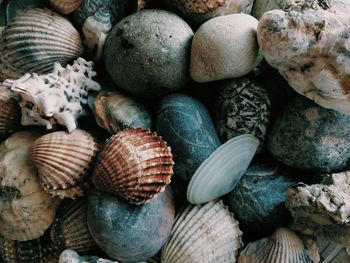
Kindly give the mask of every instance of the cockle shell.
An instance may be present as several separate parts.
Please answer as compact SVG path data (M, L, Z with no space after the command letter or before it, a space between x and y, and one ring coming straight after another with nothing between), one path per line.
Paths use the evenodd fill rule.
M34 131L21 131L12 135L0 145L0 234L6 238L13 240L24 241L34 239L41 236L44 232L54 221L56 210L59 204L59 199L50 197L41 187L37 173L34 165L30 158L29 149L34 140L38 138L40 134Z
M109 260L96 257L85 257L79 256L79 254L73 250L67 249L62 252L59 258L59 259L58 263L119 263L116 261L111 261Z
M34 72L39 74L43 74L52 71L55 62L58 62L64 66L83 53L83 46L79 34L69 21L49 9L44 9L34 8L23 12L9 23L4 30L0 40L0 81L8 78L15 79L20 77L27 72Z
M246 248L241 252L238 259L238 263L295 263L312 263L308 252L305 248L302 240L292 231L286 228L278 228L271 237L261 239L257 241L248 244Z
M0 85L0 136L6 136L14 132L20 128L21 113L21 109L18 104L14 96L8 88L2 85Z
M236 258L238 254L238 250L242 247L241 237L242 233L238 227L238 222L234 218L222 201L217 200L201 205L189 205L179 214L175 220L170 239L165 245L162 250L161 257L161 262L172 263L199 262L236 262Z
M161 192L165 190L166 186L170 183L174 165L173 158L170 147L168 147L166 142L154 132L139 128L135 129L127 129L111 137L107 142L104 148L98 156L94 170L93 179L94 185L99 189L114 193L122 197L132 204L141 204L149 201L154 198Z
M59 12L63 14L68 14L72 12L78 8L81 4L84 1L82 0L49 0L52 7Z
M88 52L93 56L93 60L98 61L101 57L103 53L104 44L107 37L112 27L110 11L106 8L100 8L94 15L87 18L84 24L82 29L84 36L84 43L88 48Z
M118 91L101 91L94 102L94 111L96 118L97 124L102 127L108 130L112 134L116 133L127 128L137 128L150 129L152 125L152 118L151 114L143 105L133 98Z
M92 165L98 150L98 146L94 138L88 133L82 130L75 130L71 133L67 133L66 131L59 131L45 135L35 140L30 149L31 157L39 172L40 180L46 191L54 196L58 196L61 198L74 198L77 196L82 196L84 192L82 188Z
M80 253L89 254L99 250L88 229L87 222L87 203L85 199L80 199L76 201L68 200L63 200L57 212L57 215L54 223L51 228L50 234L52 242L61 250L68 249L73 249Z
M74 61L72 66L68 65L64 69L59 63L55 63L53 72L47 75L27 74L17 80L12 80L8 79L3 82L5 86L10 87L13 92L19 97L19 103L22 109L22 125L44 125L48 129L52 129L53 125L57 123L66 126L70 133L77 127L76 120L81 114L83 109L82 106L87 103L88 90L100 91L100 85L91 79L97 74L92 70L93 63L85 61L82 57Z

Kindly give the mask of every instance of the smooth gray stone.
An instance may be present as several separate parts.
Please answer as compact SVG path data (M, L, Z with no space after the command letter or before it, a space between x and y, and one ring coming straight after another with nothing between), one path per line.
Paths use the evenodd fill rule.
M197 100L189 96L182 94L171 94L162 99L158 108L156 119L156 129L159 135L163 137L171 148L175 163L174 170L174 175L179 176L184 180L189 181L193 175L195 171L205 159L221 145L210 116L204 105Z
M181 18L174 14L163 10L143 10L125 18L114 27L106 41L104 52L104 57L106 68L113 80L117 86L134 95L150 98L161 96L184 87L190 79L189 73L190 46L193 35L193 31Z
M153 256L157 253L168 239L174 222L174 205L172 191L168 187L164 192L158 195L158 197L143 205L132 205L114 195L107 193L94 190L89 194L88 201L87 221L90 232L97 244L107 255L113 259L127 262L140 261L144 261Z
M291 101L280 114L273 125L267 141L267 146L269 150L276 159L289 166L296 168L320 172L334 172L346 170L349 166L350 162L350 130L347 128L350 124L350 115L343 114L331 109L326 109L299 95Z

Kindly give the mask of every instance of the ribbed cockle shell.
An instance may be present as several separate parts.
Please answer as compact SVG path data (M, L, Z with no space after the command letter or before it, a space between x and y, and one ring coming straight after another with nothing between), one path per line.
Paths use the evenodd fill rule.
M21 109L16 100L14 96L8 88L0 84L0 136L6 136L14 132L20 128L21 116Z
M61 131L47 134L37 139L31 146L31 156L34 163L38 169L41 182L47 192L54 196L58 196L61 198L73 198L84 195L83 187L87 180L87 176L93 163L95 155L97 154L98 146L93 137L88 133L82 130L75 130L71 133Z
M0 39L0 80L11 79L16 79L28 72L42 74L52 72L55 61L64 66L72 61L83 53L83 48L82 41L78 32L67 19L62 17L49 9L42 9L36 8L27 10L22 13L10 22L4 30Z
M170 182L174 164L170 148L164 140L154 132L139 128L135 129L127 129L112 136L107 142L104 148L98 156L94 170L93 179L93 183L98 189L114 193L124 198L129 202L135 204L141 204L150 200L165 189Z
M261 239L257 241L248 244L246 248L242 251L238 259L238 263L254 263L256 262L263 263L312 263L310 256L308 252L305 248L302 240L292 231L288 229L284 228L278 228L271 237Z
M81 4L84 1L82 0L49 0L52 7L59 12L63 14L68 14L72 12L78 8Z

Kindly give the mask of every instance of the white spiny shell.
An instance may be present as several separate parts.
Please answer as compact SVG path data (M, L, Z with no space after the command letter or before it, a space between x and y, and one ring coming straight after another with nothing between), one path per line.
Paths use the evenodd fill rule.
M82 106L87 103L88 90L100 91L100 85L91 79L97 74L92 70L93 63L85 61L83 58L77 58L72 66L68 65L64 69L59 63L55 63L53 72L47 75L27 74L17 80L12 80L8 79L4 81L4 85L11 88L14 93L19 96L19 103L22 109L22 125L45 125L47 129L51 129L54 124L58 123L67 127L68 131L71 132L76 128L76 120L82 112Z
M238 250L242 247L241 237L242 233L238 227L238 222L234 219L233 215L221 201L215 200L202 205L189 205L179 214L175 220L170 239L165 245L162 250L161 261L166 263L203 262L209 263L224 262L234 263L238 254Z
M242 251L238 259L238 263L306 263L312 263L308 252L305 248L302 240L292 231L288 229L284 228L278 228L271 237L261 239L257 241L248 244L246 248Z
M52 71L55 62L59 62L64 66L83 53L83 45L79 34L69 21L49 9L42 9L37 8L24 11L9 23L4 30L0 39L0 81L9 78L13 79L18 78L28 72L34 72L39 74L43 74Z
M72 12L78 8L81 4L84 1L82 0L49 0L52 7L62 14L68 14Z
M116 261L112 261L105 259L94 257L87 257L79 256L79 254L73 250L67 249L62 252L59 258L59 259L58 263L119 263Z

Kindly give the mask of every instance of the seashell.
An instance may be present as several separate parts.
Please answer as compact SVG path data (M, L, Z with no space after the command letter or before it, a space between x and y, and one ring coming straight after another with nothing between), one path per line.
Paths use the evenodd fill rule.
M109 260L96 257L85 257L79 256L79 255L76 251L67 249L62 252L59 258L59 259L58 263L119 263L116 261L111 261Z
M238 259L238 263L251 263L255 262L264 263L312 263L308 251L304 247L303 241L292 231L286 228L278 228L271 237L265 238L259 240L248 244L246 248L241 252Z
M67 200L63 200L57 212L57 215L54 223L51 228L50 234L52 242L58 247L61 251L65 249L73 249L80 253L90 254L91 253L98 250L98 248L90 233L88 229L87 222L87 203L85 199L80 199L76 201Z
M82 130L75 130L71 133L67 133L65 130L47 134L35 140L30 149L31 157L39 172L40 180L45 190L52 195L62 198L73 198L83 195L83 183L86 179L98 150L98 146L94 138L88 133Z
M50 3L53 8L59 12L63 14L68 14L72 12L78 8L81 4L84 1L82 0L49 0Z
M54 221L56 210L59 204L59 199L51 197L41 188L38 175L34 165L30 159L29 148L33 141L41 135L37 132L33 131L17 132L4 141L0 146L0 234L7 239L23 241L34 239L41 236L44 232Z
M159 193L163 191L170 182L173 171L173 167L174 163L172 157L171 150L163 139L154 132L138 128L136 129L127 129L111 137L107 142L103 150L99 153L94 170L93 177L93 183L98 189L117 194L133 204L142 204L147 202L156 197Z
M100 85L91 79L97 74L92 70L93 63L85 61L83 58L77 58L72 66L68 65L64 69L59 63L55 63L53 72L47 75L27 74L17 80L12 80L8 79L4 81L4 85L11 88L14 93L19 96L19 103L22 109L22 125L44 125L48 129L52 129L53 125L57 123L66 126L70 133L76 128L76 119L82 114L82 106L87 103L88 90L100 91Z
M238 227L238 223L221 200L215 200L202 205L189 205L176 217L169 241L164 246L161 253L161 262L173 263L192 262L236 262L236 258L238 254L238 250L242 247L241 237L242 233Z
M130 97L118 91L101 91L94 102L94 111L96 118L97 124L103 128L107 129L112 135L118 132L127 128L137 128L150 129L152 125L152 118L151 114L142 104Z
M259 144L259 141L252 134L244 134L231 139L217 149L201 164L192 177L187 190L187 198L190 203L199 204L213 200L226 194L233 190L247 169L255 154Z
M317 242L319 249L320 257L321 261L319 262L326 263L334 262L341 263L346 263L350 262L350 257L347 253L345 248L336 244L320 239L318 239Z
M10 22L16 17L26 10L34 8L45 8L49 7L49 4L47 0L12 0L10 1L0 1L0 2L4 2L3 3L0 7L3 11L1 15L4 20L6 26Z
M87 220L90 232L99 247L111 258L126 262L133 262L144 261L153 256L157 253L168 239L174 222L175 206L171 188L168 187L164 192L160 193L158 197L145 204L137 206L129 204L121 198L111 194L94 190L89 193L88 201Z
M15 79L20 77L27 72L34 72L39 74L43 74L52 71L55 62L58 62L64 66L83 53L83 46L79 34L68 20L48 9L33 8L23 12L10 22L4 30L0 42L0 81L8 78Z
M94 15L87 18L84 24L82 29L84 36L84 43L88 48L88 52L93 55L93 60L98 61L101 57L103 53L104 44L107 37L112 27L111 20L110 11L106 8L100 8Z
M44 263L57 263L60 255L61 254L61 250L54 245L51 240L47 238L46 233L47 235L49 231L48 230L45 234L45 236L41 237L41 241L43 245L43 258L41 262ZM48 238L49 238L49 234L48 236ZM45 239L46 237L46 241Z
M6 136L14 132L20 128L21 113L21 109L18 104L15 98L11 92L8 88L2 85L0 85L0 107L1 105L0 112L0 136Z

